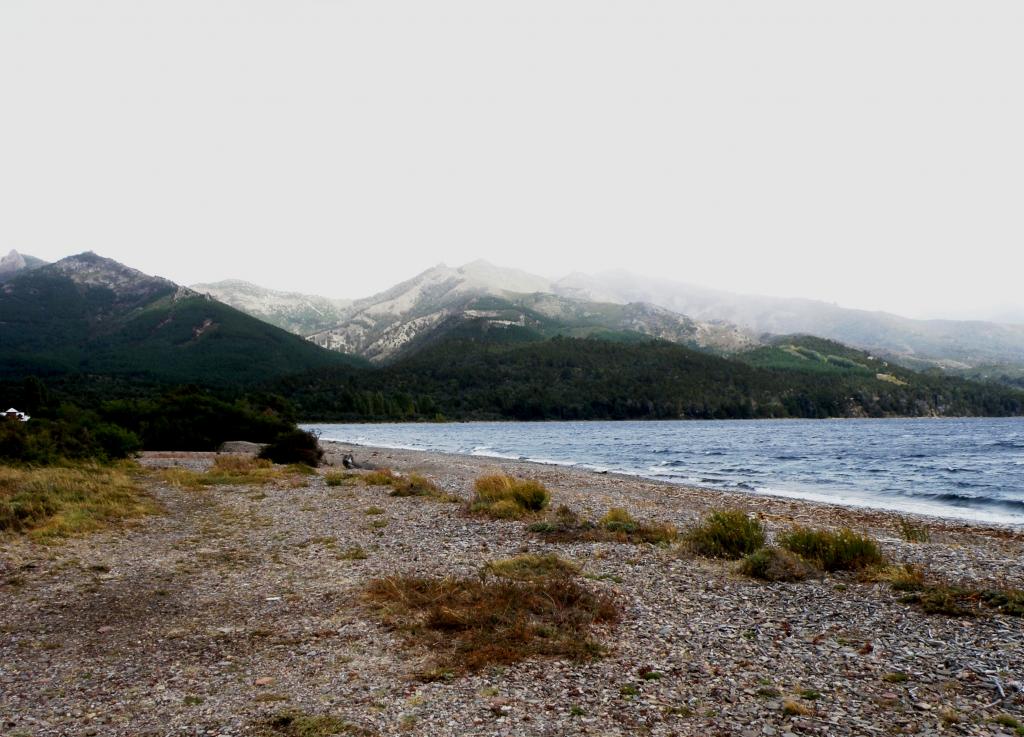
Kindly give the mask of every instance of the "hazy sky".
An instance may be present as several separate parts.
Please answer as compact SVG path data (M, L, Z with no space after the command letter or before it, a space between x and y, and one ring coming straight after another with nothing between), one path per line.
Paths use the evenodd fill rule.
M623 0L409 1L363 0L0 0L0 251L14 248L52 260L87 248L184 283L239 277L274 287L342 296L364 296L441 261L454 265L480 257L547 275L617 268L741 291L808 297L917 315L978 315L1024 304L1024 2L897 0L846 2Z

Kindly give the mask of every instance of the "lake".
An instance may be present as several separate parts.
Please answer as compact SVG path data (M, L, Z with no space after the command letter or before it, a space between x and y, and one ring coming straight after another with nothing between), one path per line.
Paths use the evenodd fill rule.
M1024 419L1020 418L973 419L809 420L616 422L493 422L434 424L325 424L304 426L320 433L321 438L358 444L524 460L622 473L675 483L989 522L1024 525Z

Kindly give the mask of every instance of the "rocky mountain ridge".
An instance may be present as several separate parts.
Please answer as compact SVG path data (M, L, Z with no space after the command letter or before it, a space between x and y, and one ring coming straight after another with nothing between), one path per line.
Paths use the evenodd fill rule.
M22 254L13 248L6 256L0 257L0 284L11 278L20 272L37 268L46 264L44 260L26 254Z
M222 302L283 329L304 337L339 324L344 318L345 309L351 304L351 300L330 298L295 292L273 290L241 280L231 279L217 282L193 284L191 289L209 295Z
M699 322L653 305L639 304L612 305L555 295L553 282L520 271L498 267L482 260L457 268L438 265L379 294L353 302L338 325L308 336L311 341L326 348L359 355L378 362L390 360L408 351L434 331L452 328L463 321L483 322L492 327L521 327L543 336L558 334L578 336L614 333L637 333L695 347L730 353L757 344L750 334L723 323Z

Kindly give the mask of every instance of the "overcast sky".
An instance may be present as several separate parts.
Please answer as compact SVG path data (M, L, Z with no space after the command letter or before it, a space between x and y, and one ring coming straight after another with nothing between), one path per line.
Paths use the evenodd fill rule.
M914 315L974 316L1024 308L1024 10L1022 2L896 0L850 2L595 0L448 1L329 0L0 0L0 251L12 248L52 260L87 248L183 283L238 277L273 287L340 296L365 296L441 261L454 265L479 258L548 275L618 268L738 291L809 297Z

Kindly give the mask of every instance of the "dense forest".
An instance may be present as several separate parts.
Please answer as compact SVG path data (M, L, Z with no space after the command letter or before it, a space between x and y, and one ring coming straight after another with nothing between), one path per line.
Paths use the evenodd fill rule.
M344 367L318 370L274 382L266 388L289 399L304 420L345 421L509 419L514 420L625 419L800 418L958 415L969 416L1000 416L1024 414L1024 392L966 380L874 365L874 358L827 341L762 349L745 360L729 359L660 341L626 342L559 337L522 343L458 338L434 346L392 365L372 370Z

